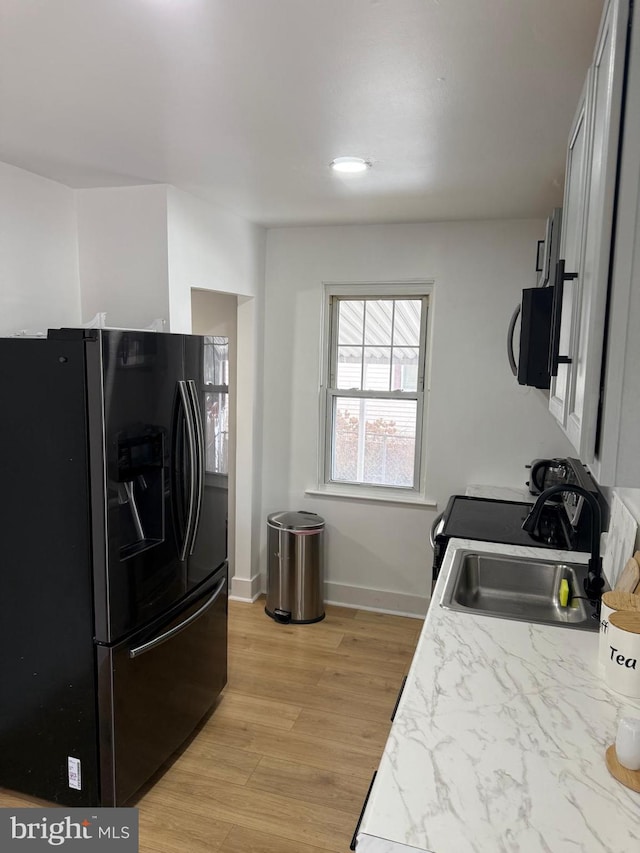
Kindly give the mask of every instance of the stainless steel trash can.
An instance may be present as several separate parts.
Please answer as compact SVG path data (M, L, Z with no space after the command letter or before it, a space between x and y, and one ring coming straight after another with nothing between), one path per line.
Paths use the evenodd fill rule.
M268 551L266 613L277 621L300 624L317 622L325 618L323 592L323 559L324 519L315 513L304 511L281 511L268 515Z

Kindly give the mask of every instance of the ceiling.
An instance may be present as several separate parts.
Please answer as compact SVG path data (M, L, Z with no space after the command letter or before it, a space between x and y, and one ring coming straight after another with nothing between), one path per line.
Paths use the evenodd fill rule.
M566 138L597 34L603 0L2 0L0 7L0 160L78 188L168 182L262 225L398 222L479 218L543 217L562 197ZM338 177L327 164L342 154L370 159L372 166L364 175Z

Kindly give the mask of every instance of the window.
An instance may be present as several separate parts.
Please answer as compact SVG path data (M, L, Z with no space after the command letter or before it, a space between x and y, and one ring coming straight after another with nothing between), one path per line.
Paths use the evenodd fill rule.
M324 484L344 484L420 491L423 437L422 433L425 383L428 297L432 285L397 285L380 286L327 286L327 331L326 335L327 377L323 402L325 410Z
M204 336L204 388L206 417L205 432L206 455L205 465L207 473L228 474L229 408L229 338L220 336Z

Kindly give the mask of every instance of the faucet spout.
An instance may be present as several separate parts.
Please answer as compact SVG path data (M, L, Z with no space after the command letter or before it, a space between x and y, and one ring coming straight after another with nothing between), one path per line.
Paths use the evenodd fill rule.
M600 507L594 495L581 486L570 484L558 484L547 489L540 494L532 509L522 524L522 529L533 534L537 529L543 506L550 497L560 493L572 493L582 497L590 510L591 532L591 555L588 564L588 575L584 582L585 593L591 601L600 601L605 580L602 576L602 560L600 556L600 542L602 522Z

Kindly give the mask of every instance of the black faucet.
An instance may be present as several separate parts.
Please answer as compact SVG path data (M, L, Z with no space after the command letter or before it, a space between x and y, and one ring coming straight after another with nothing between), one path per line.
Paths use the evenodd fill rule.
M579 485L565 484L559 484L551 487L542 492L537 499L532 509L523 522L522 529L530 533L535 533L538 525L542 509L546 501L555 494L569 492L583 497L590 510L591 528L591 555L588 565L588 575L584 582L585 592L590 601L600 602L604 580L602 576L602 560L600 556L601 512L599 504L593 494Z

